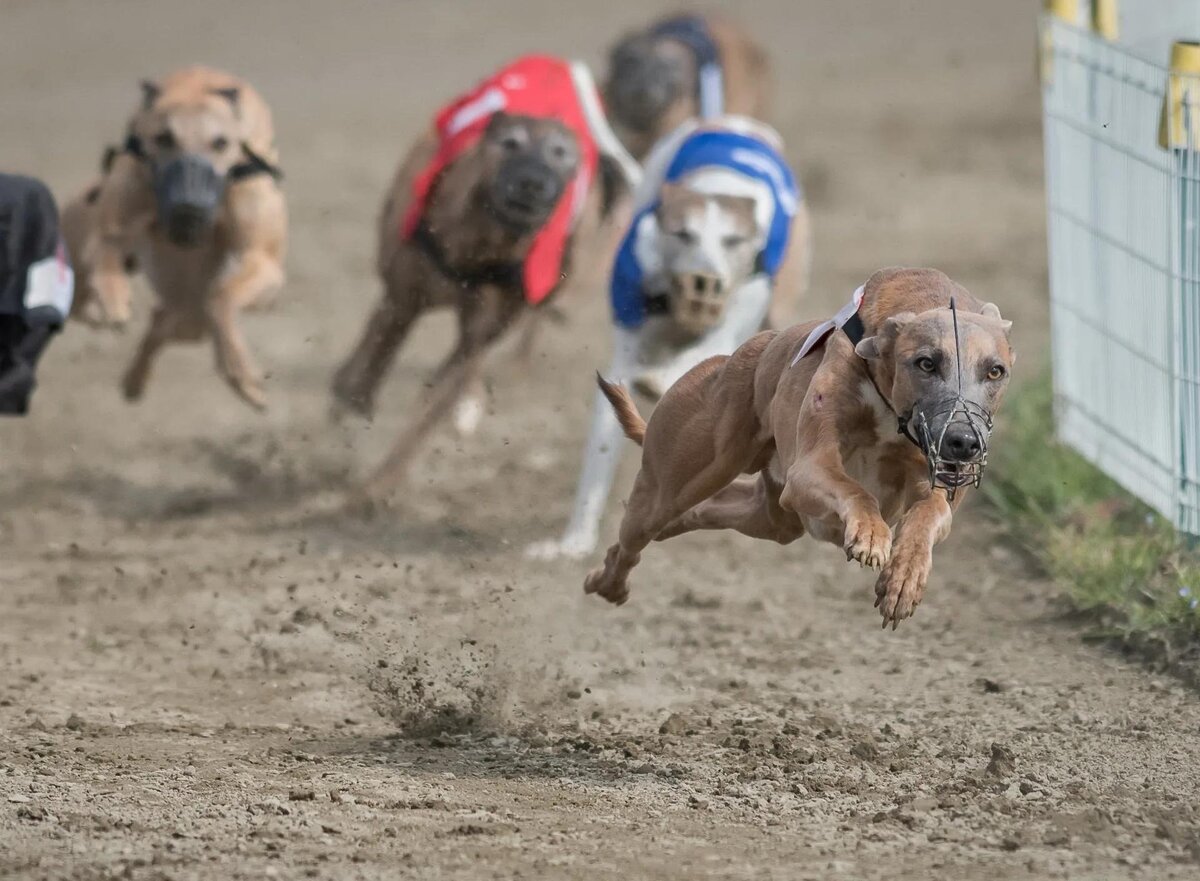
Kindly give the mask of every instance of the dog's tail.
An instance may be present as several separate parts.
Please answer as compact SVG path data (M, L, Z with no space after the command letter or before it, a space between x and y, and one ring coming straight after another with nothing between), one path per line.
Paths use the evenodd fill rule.
M606 380L597 372L597 382L600 389L611 405L627 438L642 446L646 431L646 422L639 413L629 392L624 386Z

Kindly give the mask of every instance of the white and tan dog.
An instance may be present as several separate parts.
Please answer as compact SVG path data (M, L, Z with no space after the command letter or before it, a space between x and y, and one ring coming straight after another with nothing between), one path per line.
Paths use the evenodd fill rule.
M615 327L615 352L607 373L656 399L690 369L710 356L729 354L766 324L777 285L789 285L792 298L800 296L806 284L809 259L809 223L801 194L781 153L780 137L770 127L745 117L727 116L713 121L686 123L657 145L650 154L635 202L635 215L614 263L611 288ZM527 550L532 557L585 556L595 548L601 519L620 458L620 428L604 397L597 395L571 521L560 539L536 543Z

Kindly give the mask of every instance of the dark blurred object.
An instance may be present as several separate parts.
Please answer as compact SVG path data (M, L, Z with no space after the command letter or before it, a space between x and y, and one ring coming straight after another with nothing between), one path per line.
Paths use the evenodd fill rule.
M24 415L34 388L37 362L50 339L62 326L70 309L73 292L73 277L60 233L58 212L50 190L39 181L28 177L0 174L0 415Z
M660 19L647 27L627 34L610 49L604 92L607 112L622 141L635 158L644 159L657 141L691 118L715 119L727 114L745 115L767 121L770 85L770 65L765 51L755 39L735 24L717 16L684 13Z

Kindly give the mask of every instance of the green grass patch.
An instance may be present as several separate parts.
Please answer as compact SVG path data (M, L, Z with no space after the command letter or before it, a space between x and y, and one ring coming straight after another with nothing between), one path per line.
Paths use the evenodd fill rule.
M1001 430L982 490L997 517L1061 586L1068 606L1088 622L1090 635L1116 642L1165 665L1192 667L1200 658L1200 555L1163 519L1054 437L1052 385L1048 374L1016 391L1001 416Z

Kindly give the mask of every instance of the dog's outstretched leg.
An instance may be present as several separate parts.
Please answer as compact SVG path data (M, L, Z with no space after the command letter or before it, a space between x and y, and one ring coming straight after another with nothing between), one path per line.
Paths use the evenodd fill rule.
M396 354L420 312L415 296L396 296L390 291L386 293L369 318L359 342L350 356L337 371L333 383L336 416L339 408L367 417L373 415L376 392L395 359Z
M765 471L754 477L748 476L739 478L711 497L678 517L661 530L655 537L654 541L663 541L691 531L731 529L749 537L789 544L804 535L803 525L795 515L781 507L778 501L781 487L774 483Z
M285 199L275 183L264 175L235 184L228 194L228 235L230 248L222 274L206 306L219 371L238 394L259 411L266 408L266 396L262 384L262 374L251 354L237 321L242 310L269 297L283 284L285 276L283 265L287 224Z
M880 609L884 627L891 623L894 630L899 621L911 616L922 599L932 564L932 548L949 534L953 515L952 508L942 492L935 490L927 497L913 505L902 518L898 527L891 558L876 581L876 607Z
M603 391L597 391L594 400L590 428L580 468L580 474L571 517L561 537L535 543L526 549L528 557L547 560L560 557L581 558L591 553L597 544L600 524L624 449L620 423ZM638 342L637 334L618 327L615 335L616 343L613 358L606 376L611 381L622 382L631 375L635 367Z
M255 249L234 257L236 269L222 285L208 304L208 314L215 347L216 362L220 373L240 396L256 409L266 409L266 396L262 384L262 373L251 354L237 321L238 315L246 306L283 282L283 271L279 263L271 254Z
M721 357L701 364L663 398L646 428L642 464L620 528L618 543L608 550L604 567L593 571L585 581L585 593L595 593L618 605L626 601L629 591L626 577L640 559L641 551L671 522L694 506L714 495L746 471L761 453L761 441L756 440L752 412L752 394L745 384L749 374L723 388L722 366L730 359Z
M409 463L419 447L440 420L450 413L463 391L471 382L487 349L511 324L513 319L524 306L523 300L499 289L485 288L475 293L460 314L460 339L455 349L439 369L422 410L402 434L383 462L358 491L356 502L367 503L382 500L403 480Z
M158 306L155 310L134 356L124 375L121 386L124 398L132 402L141 399L154 364L164 345L173 341L198 341L203 337L205 330L204 320Z
M876 499L847 474L836 444L828 442L830 425L815 418L806 419L807 412L801 411L798 452L793 458L779 502L785 510L825 522L833 534L819 537L823 540L835 540L836 530L840 530L847 558L878 571L889 561L892 548L892 532L881 513Z

